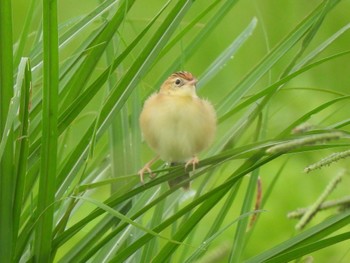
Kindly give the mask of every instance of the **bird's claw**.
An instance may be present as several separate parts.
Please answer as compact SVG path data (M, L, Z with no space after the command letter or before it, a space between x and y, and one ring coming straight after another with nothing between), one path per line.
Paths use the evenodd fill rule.
M152 160L145 164L145 165L142 169L138 171L138 175L140 176L140 180L143 185L144 183L144 173L147 172L149 173L151 178L153 178L157 175L153 173L152 172L152 171L150 167L157 159L158 161L159 156L156 156L156 157L152 159Z
M187 167L190 165L192 165L193 171L195 171L195 168L198 163L199 163L199 160L196 156L194 157L188 161L185 165L185 170L187 170Z
M155 174L153 174L151 168L147 165L145 165L140 171L139 169L138 175L139 173L141 183L144 184L144 173L146 172L150 174L151 178L154 178L155 176Z

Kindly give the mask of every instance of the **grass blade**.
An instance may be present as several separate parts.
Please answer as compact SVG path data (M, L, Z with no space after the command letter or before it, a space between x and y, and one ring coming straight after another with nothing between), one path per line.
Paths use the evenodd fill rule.
M189 43L185 49L181 52L181 56L188 60L195 52L198 47L207 35L214 30L217 25L233 7L239 0L231 0L225 2L218 11L217 11L206 25L194 39L191 43ZM160 87L164 79L176 70L180 68L183 61L182 59L177 58L163 73L154 87ZM179 34L179 36L172 41L178 41L183 34ZM209 7L203 12L204 14L210 11ZM185 28L184 31L185 33L190 28ZM201 18L201 15L197 16ZM213 2L213 7L215 4ZM172 44L176 42L172 42Z
M294 259L298 259L305 255L311 254L311 253L324 248L327 248L340 242L342 242L350 239L350 232L345 232L347 233L340 234L336 236L315 242L290 251L286 253L284 253L269 260L265 261L265 262L269 263L288 262L293 260Z
M226 113L241 99L243 95L247 93L262 76L271 69L273 65L279 61L281 57L285 54L299 41L315 22L318 18L321 11L322 13L323 4L321 4L294 29L283 41L279 44L243 79L237 86L234 91L227 95L220 104L220 107L216 110L218 111L218 115L222 115ZM334 0L332 4L336 4Z
M7 138L7 142L4 149L4 153L0 161L0 231L1 235L0 242L0 257L3 262L12 262L13 238L13 224L12 219L13 188L13 155L14 151L13 146L13 127L5 135ZM1 100L0 107L0 138L4 136L6 122L8 118L9 109L10 105L10 101L13 96L13 57L12 14L11 1L0 1L0 96Z
M38 202L36 214L38 218L38 224L36 230L34 245L34 249L35 257L38 262L51 262L51 249L53 222L54 208L53 204L55 200L55 187L57 170L57 141L58 137L57 130L58 104L58 88L59 72L58 41L57 8L57 1L47 1L43 0L43 37L44 71L43 94L42 129L41 168L39 184Z
M27 168L27 164L29 145L29 136L28 132L29 124L29 110L31 87L31 70L30 63L28 58L22 58L21 62L20 62L18 78L22 78L21 85L17 82L16 86L21 89L20 93L21 97L19 112L20 127L16 147L16 156L15 161L16 177L14 199L14 222L14 226L15 244L17 239L21 213L22 212L24 191ZM15 245L12 247L14 248L17 246Z
M292 249L299 248L304 245L308 245L311 242L317 240L324 237L349 224L350 222L350 209L349 211L342 213L331 218L309 229L286 241L280 244L275 247L247 260L246 262L249 263L265 262L266 261L289 251Z
M176 244L180 245L183 243L172 240L153 231L132 220L126 216L121 213L102 203L94 199L86 197L80 196L82 197L74 196L73 198L81 199L81 200L89 202L95 205L123 221L147 233L156 237L164 239L168 241Z
M257 19L253 18L249 25L247 27L230 45L224 52L216 58L214 62L209 66L199 79L198 86L198 88L205 85L212 77L216 75L219 70L226 64L228 60L233 58L234 55L248 38L251 36L257 24Z

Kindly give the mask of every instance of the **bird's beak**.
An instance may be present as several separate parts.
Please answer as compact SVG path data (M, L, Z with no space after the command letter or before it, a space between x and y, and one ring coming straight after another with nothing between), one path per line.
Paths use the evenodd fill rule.
M188 82L188 84L195 86L196 86L197 83L197 79L194 78L194 79Z

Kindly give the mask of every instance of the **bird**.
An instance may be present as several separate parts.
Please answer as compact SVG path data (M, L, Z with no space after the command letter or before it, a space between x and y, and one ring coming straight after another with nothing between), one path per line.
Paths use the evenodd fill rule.
M161 86L159 91L151 95L144 103L143 108L140 114L139 122L143 138L151 149L156 153L155 158L145 164L145 166L138 172L141 183L144 183L144 175L147 171L153 178L154 176L150 167L159 158L172 166L179 164L185 164L185 170L191 165L194 171L197 164L199 163L198 154L210 146L213 142L216 131L216 113L214 107L208 100L198 97L196 91L197 80L192 73L185 71L179 71L170 75ZM183 176L173 179L168 182L171 188L189 177L189 172ZM190 188L190 182L181 186L186 190Z

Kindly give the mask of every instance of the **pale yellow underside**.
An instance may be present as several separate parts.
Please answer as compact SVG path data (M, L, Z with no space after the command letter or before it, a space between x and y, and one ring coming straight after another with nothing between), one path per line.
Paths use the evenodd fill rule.
M179 96L175 95L158 93L151 96L146 100L143 110L140 116L140 125L144 138L150 147L159 155L162 160L169 162L182 162L187 161L198 154L212 143L215 134L216 126L216 117L215 110L209 102L193 96Z

